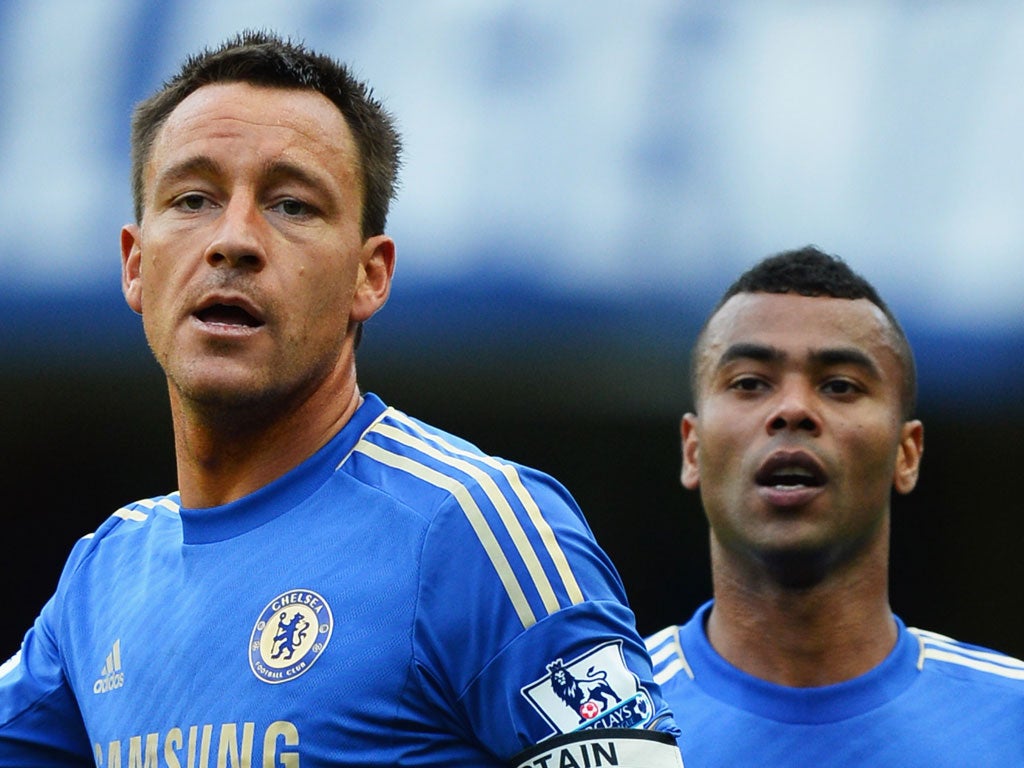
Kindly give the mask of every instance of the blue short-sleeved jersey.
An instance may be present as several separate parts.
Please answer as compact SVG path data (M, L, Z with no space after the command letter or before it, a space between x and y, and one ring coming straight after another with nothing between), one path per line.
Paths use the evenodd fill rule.
M176 493L127 505L75 546L57 588L15 657L0 668L0 767L92 765L108 768L205 768L209 766L497 766L550 737L608 727L633 729L628 735L658 733L676 756L674 723L663 702L617 574L594 540L576 504L560 485L542 473L484 455L467 443L408 418L369 394L349 424L314 457L252 495L215 509L184 509Z
M907 628L897 618L898 644L882 664L860 677L840 684L816 688L790 688L769 683L747 675L721 658L708 642L704 628L709 602L686 625L664 629L647 639L658 682L678 721L687 724L679 740L687 768L727 767L822 768L927 766L931 768L974 766L1005 768L1024 766L1024 663L1010 657L932 633Z

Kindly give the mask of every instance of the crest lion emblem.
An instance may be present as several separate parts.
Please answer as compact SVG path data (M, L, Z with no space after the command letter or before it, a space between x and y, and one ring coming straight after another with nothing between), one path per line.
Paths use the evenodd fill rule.
M614 640L597 646L569 660L558 656L545 665L547 674L521 688L521 693L536 711L552 728L552 734L564 733L593 728L627 728L644 727L652 721L655 708L649 693L641 684L640 680L628 667L624 658L621 640Z
M608 682L608 673L591 666L587 669L586 676L577 678L563 663L562 659L557 659L546 666L551 676L551 685L556 695L579 715L581 723L594 718L610 706L620 703L621 699Z

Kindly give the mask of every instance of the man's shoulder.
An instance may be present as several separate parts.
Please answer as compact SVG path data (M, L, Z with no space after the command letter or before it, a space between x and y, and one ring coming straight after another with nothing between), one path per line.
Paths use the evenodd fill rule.
M684 651L681 637L684 627L680 625L670 625L644 638L645 647L651 659L655 682L667 690L674 690L692 681L694 675Z
M176 520L180 507L177 492L171 494L136 501L118 508L93 531L84 535L76 542L65 565L65 574L71 576L86 568L99 552L136 551L140 546L140 537L148 537L170 531L172 536L177 541L177 524L154 527L153 522L159 518L166 522Z
M544 506L550 507L555 497L566 507L575 508L575 502L559 482L543 472L485 452L469 441L410 416L389 406L367 427L339 467L354 477L414 509L421 515L431 518L443 507L475 508L506 507L531 509L537 505L537 496L544 496Z
M180 513L180 497L177 491L173 493L137 500L122 506L113 512L97 529L91 536L95 539L100 540L132 535L151 531L154 522L159 519L178 521Z
M922 672L937 675L959 683L1003 689L1013 696L1024 697L1024 661L997 650L961 641L942 634L909 626L908 631L918 642L920 651L918 665Z

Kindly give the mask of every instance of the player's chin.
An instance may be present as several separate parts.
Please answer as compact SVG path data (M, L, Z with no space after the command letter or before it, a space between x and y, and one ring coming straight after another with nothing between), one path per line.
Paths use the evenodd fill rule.
M819 542L805 541L782 545L778 544L760 549L759 557L765 571L772 575L774 581L781 586L790 589L810 589L820 584L833 573L839 560L835 549Z

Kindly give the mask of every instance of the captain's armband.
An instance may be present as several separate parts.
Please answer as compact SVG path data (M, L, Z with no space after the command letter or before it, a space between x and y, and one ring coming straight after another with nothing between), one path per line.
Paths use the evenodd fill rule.
M583 766L615 766L619 768L683 768L681 754L675 740L670 734L660 731L623 728L609 729L589 729L552 737L516 755L510 764L510 768L557 768L568 765Z

